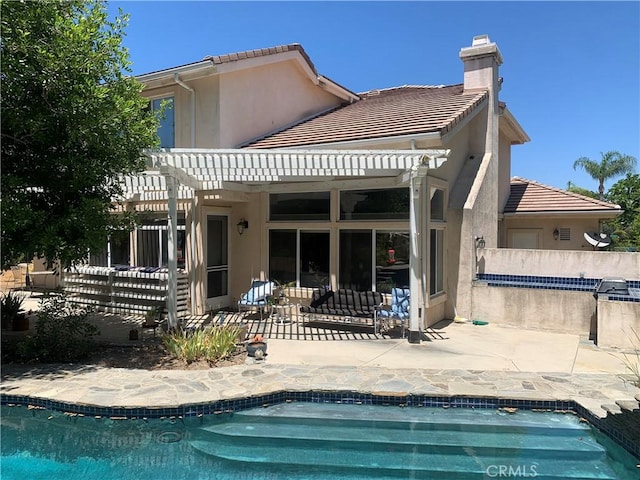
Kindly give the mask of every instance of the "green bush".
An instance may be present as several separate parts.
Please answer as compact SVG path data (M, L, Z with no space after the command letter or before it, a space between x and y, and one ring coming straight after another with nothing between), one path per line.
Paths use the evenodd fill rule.
M203 360L213 363L229 356L236 350L236 344L240 331L240 327L224 325L193 331L178 330L169 332L163 335L163 342L171 355L188 363Z
M12 327L13 321L21 317L24 317L25 313L22 307L24 301L24 297L14 292L9 292L1 296L0 303L0 307L1 323L2 329L8 329Z
M90 310L76 305L68 301L64 295L53 294L42 298L34 335L26 337L18 346L17 352L20 360L28 362L66 362L78 360L85 358L96 348L94 337L100 334L98 328L88 322Z

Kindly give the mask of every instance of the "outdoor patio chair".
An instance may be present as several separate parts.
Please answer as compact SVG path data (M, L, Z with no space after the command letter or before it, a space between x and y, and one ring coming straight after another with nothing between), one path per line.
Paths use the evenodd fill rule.
M275 283L267 280L264 281L260 280L254 280L250 288L247 293L243 294L238 302L238 312L240 312L244 309L248 310L257 309L260 315L260 319L262 322L264 309L269 305L269 299L272 295L275 287Z
M410 315L409 311L410 299L410 289L406 288L392 288L392 298L391 309L379 309L376 313L376 325L379 320L383 320L395 318L399 319L401 323L401 335L403 339L405 335L405 324Z

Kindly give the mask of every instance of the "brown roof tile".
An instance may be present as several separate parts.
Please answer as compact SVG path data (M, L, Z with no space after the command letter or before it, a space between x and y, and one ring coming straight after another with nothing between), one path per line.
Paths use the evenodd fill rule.
M504 213L562 212L573 212L604 211L621 210L618 205L592 198L518 177L512 177L510 196L505 207Z
M373 90L359 95L361 99L351 104L345 105L324 113L244 146L252 148L272 148L287 147L389 137L403 135L436 132L445 134L488 97L487 92L463 93L463 85L450 86L405 86L381 90Z
M301 45L299 44L290 44L251 50L215 56L206 56L202 61L210 60L215 64L222 64L252 58L266 56L279 53L284 53L290 51L299 51L316 75L317 73L315 67Z

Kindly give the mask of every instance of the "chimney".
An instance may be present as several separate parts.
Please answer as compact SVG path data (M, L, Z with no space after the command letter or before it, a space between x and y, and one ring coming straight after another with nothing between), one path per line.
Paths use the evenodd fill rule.
M464 64L464 92L483 89L487 89L491 90L495 99L500 88L500 83L498 75L498 67L504 62L500 51L495 43L490 41L489 36L485 34L473 37L472 46L461 49L459 55Z

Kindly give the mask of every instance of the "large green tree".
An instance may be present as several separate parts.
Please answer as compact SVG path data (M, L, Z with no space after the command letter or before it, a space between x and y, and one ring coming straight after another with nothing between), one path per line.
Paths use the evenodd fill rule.
M601 157L600 161L593 160L586 157L581 157L574 162L573 168L576 169L579 167L583 169L595 180L599 182L598 190L600 199L604 201L605 195L605 190L604 185L605 181L615 177L629 173L633 173L636 165L636 161L635 157L622 154L616 151L608 151L610 152L601 153Z
M609 227L615 236L615 242L617 247L632 247L640 251L640 175L636 174L627 174L625 178L618 181L608 191L606 197L608 201L620 205L624 212L615 219L609 222Z
M142 85L130 76L128 53L121 43L127 18L123 13L110 21L104 1L67 0L63 1L1 1L1 63L2 245L2 266L33 255L58 260L65 266L85 257L88 249L101 249L107 234L127 221L122 215L113 215L113 202L121 193L120 176L140 171L144 165L142 150L157 145L157 121L146 108L147 102L141 95Z

